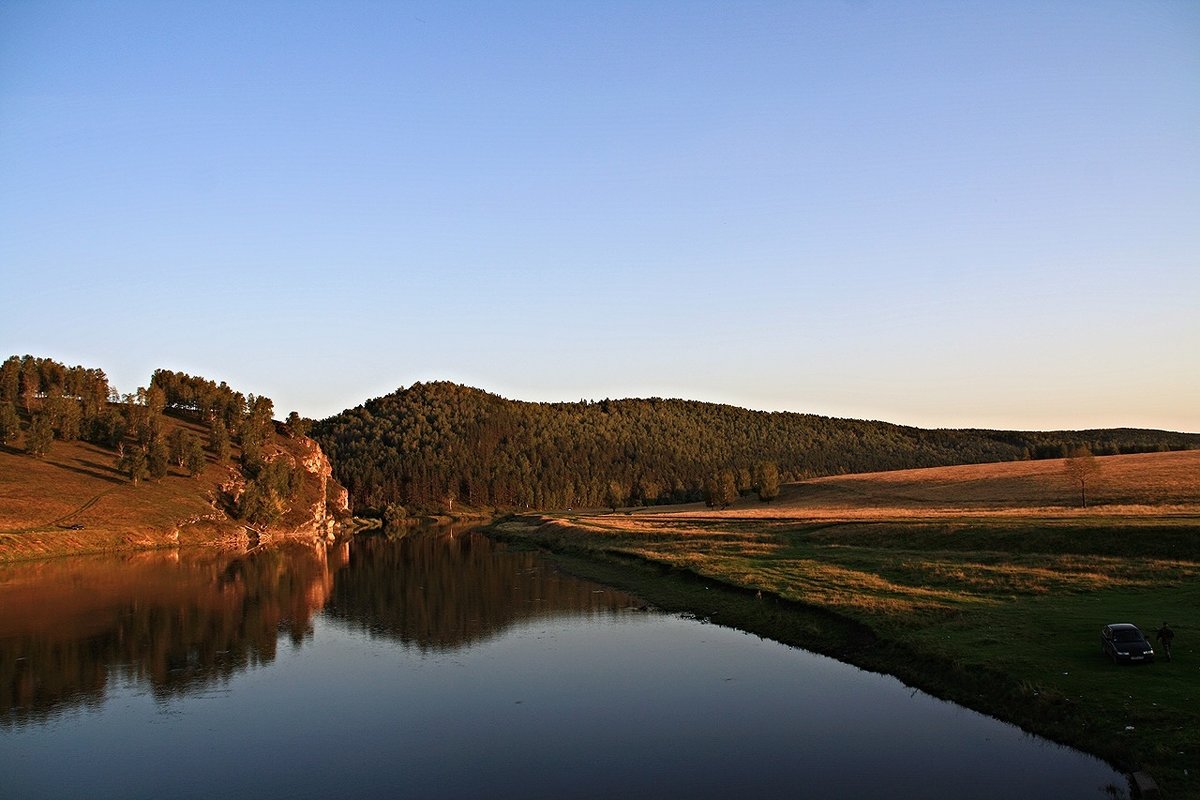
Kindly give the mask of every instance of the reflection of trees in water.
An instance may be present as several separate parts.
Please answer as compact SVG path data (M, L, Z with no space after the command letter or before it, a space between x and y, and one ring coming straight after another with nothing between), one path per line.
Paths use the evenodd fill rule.
M624 608L633 602L630 596L562 574L530 553L504 551L481 534L439 535L419 532L394 542L379 537L359 538L352 542L348 566L336 574L327 614L345 620L374 635L387 636L421 649L442 650L459 648L494 636L505 628L525 620Z
M290 545L238 554L206 552L144 554L124 559L75 559L34 566L19 565L0 573L0 607L5 610L0 626L0 726L36 720L77 705L99 703L110 680L146 681L157 696L168 696L223 680L238 671L273 660L279 633L286 633L298 644L311 630L311 616L323 606L332 584L331 574L345 562L347 549Z
M451 649L480 641L517 622L534 618L625 607L632 598L559 574L532 554L501 551L483 536L415 534L398 542L368 537L332 548L292 544L235 554L206 551L155 552L123 557L78 558L0 567L0 728L38 721L74 707L100 704L111 682L145 682L158 698L184 693L226 680L235 673L273 660L280 635L299 645L312 632L312 617L330 601L330 613L368 631L426 649Z

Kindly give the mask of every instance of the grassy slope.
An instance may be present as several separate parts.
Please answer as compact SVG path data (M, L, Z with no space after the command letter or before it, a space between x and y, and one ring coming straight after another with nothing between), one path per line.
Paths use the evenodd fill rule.
M144 548L176 544L198 544L229 540L244 534L242 526L227 516L216 501L219 487L234 475L234 465L217 464L211 453L204 471L194 479L173 464L166 478L131 485L115 468L116 452L87 443L55 441L45 458L31 458L18 448L0 446L0 561L90 552ZM316 500L314 481L307 479L283 524L301 525ZM273 449L302 457L305 445L300 441L276 435ZM205 441L207 431L187 418L167 417L167 433L176 426L188 428Z
M1169 796L1200 796L1200 452L1103 457L1087 511L1073 507L1079 492L1064 475L1062 461L1026 462L827 478L790 485L772 505L746 499L721 513L696 507L678 511L571 517L542 526L537 536L561 549L636 557L831 612L871 628L879 642L850 656L856 663L893 672L918 685L1106 757L1125 768L1148 769ZM1118 669L1099 656L1097 629L1106 622L1130 621L1152 631L1166 618L1178 632L1174 662Z

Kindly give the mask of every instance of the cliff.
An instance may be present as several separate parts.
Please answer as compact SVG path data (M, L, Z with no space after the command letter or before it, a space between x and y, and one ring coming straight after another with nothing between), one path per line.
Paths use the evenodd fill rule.
M333 468L331 462L316 442L306 436L295 440L295 446L288 455L302 472L301 487L284 516L285 523L280 532L290 537L312 536L332 540L336 537L338 524L350 517L349 492L333 478Z

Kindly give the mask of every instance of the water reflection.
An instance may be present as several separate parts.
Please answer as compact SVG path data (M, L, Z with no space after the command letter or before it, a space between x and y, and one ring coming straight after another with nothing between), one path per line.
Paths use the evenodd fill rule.
M327 613L376 636L386 636L422 650L442 651L460 648L489 639L515 623L538 618L621 609L634 602L627 594L586 583L558 572L531 553L507 552L479 533L446 531L438 534L410 535L397 542L374 537L354 542L348 567L337 575Z
M191 691L225 680L237 672L274 661L281 634L298 647L313 633L313 617L328 606L327 614L376 636L384 636L424 651L444 651L487 640L514 623L547 616L617 609L631 604L629 596L579 581L545 566L532 553L507 553L478 532L424 531L397 541L366 537L335 546L290 544L241 552L196 550L76 558L0 567L0 726L40 720L75 706L99 704L112 681L145 682L158 697Z
M184 552L26 564L0 568L0 761L5 767L2 795L17 797L262 797L468 798L510 794L523 797L808 796L840 798L1013 797L1095 798L1122 793L1123 778L1097 760L1036 739L986 717L913 692L897 681L731 629L677 616L619 613L633 598L563 575L528 553L509 552L474 534L430 533L399 540L363 539L331 549L293 546L236 553Z
M75 705L99 703L111 681L144 681L159 697L189 691L274 659L280 632L298 643L311 633L313 615L324 605L333 587L333 576L349 560L348 548L290 544L242 552L195 550L76 558L4 566L0 575L0 725L39 720Z

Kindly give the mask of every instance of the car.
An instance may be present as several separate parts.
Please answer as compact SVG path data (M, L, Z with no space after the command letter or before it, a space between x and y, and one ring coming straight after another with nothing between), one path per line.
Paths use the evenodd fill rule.
M1114 623L1103 626L1100 633L1101 652L1106 655L1115 663L1147 663L1154 661L1154 650L1145 636L1136 625L1128 623Z

